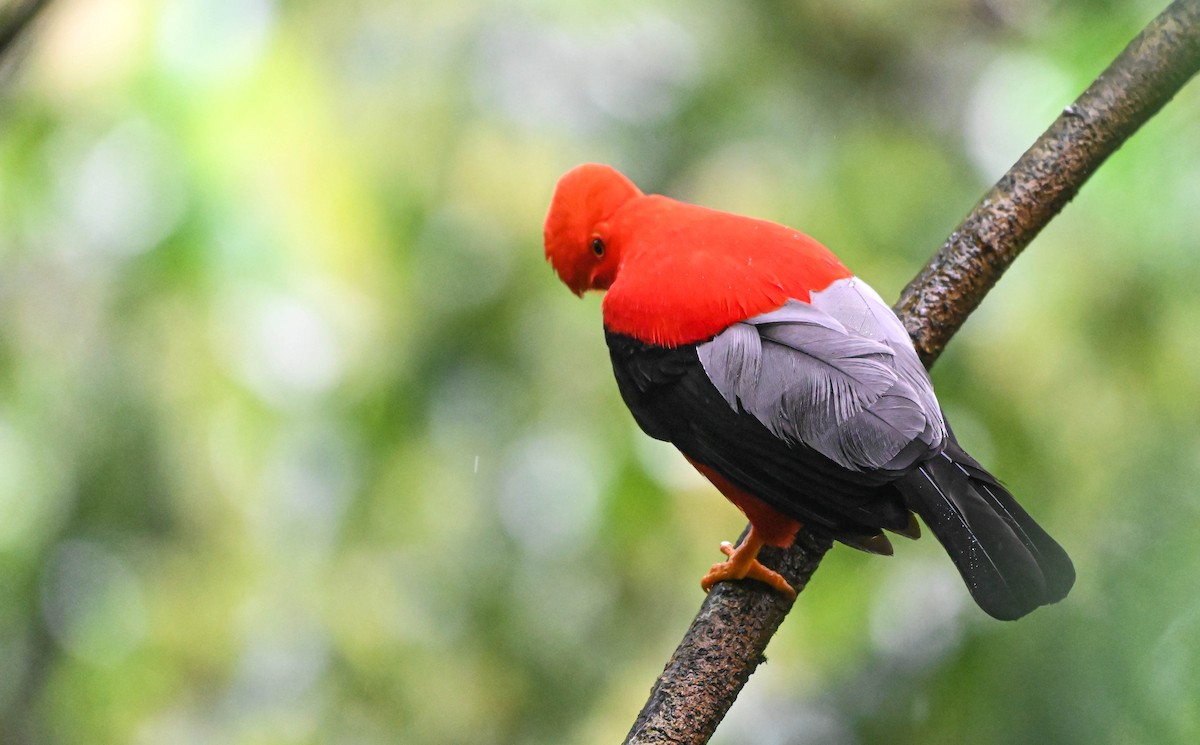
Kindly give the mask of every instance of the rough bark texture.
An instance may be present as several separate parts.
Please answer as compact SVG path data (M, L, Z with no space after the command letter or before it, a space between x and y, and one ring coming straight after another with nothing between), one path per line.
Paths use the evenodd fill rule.
M717 585L707 597L687 633L652 691L651 697L628 736L628 743L703 743L707 741L750 676L765 658L762 652L792 606L792 602L775 593L750 583L723 583ZM830 539L801 532L789 550L765 547L760 554L760 560L777 570L800 592L832 544Z
M1200 69L1200 0L1177 0L1149 25L1063 114L981 200L903 293L896 307L927 367L936 360L945 345L1020 252L1075 195L1093 171L1161 107ZM719 584L709 596L652 691L626 739L627 745L646 743L706 743L752 673L763 660L766 646L793 603L754 582ZM792 549L762 551L762 563L781 572L799 592L814 573L831 542L802 531Z

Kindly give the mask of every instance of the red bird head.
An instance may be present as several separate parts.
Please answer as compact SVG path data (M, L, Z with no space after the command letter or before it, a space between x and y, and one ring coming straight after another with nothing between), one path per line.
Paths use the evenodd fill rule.
M545 255L562 281L578 296L591 289L607 289L614 279L620 262L619 247L611 241L606 222L625 202L644 195L628 178L609 166L597 164L583 164L566 173L558 182L544 226Z

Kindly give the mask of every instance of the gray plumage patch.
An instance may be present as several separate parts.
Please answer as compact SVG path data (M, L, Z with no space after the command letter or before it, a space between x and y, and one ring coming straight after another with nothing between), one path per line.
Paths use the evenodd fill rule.
M704 371L731 407L749 412L779 438L809 446L843 467L855 471L904 471L941 449L946 429L931 384L900 322L876 293L860 281L853 278L839 281L812 296L812 304L791 300L779 309L735 324L697 349Z
M855 276L833 282L830 286L811 295L812 305L839 320L850 333L885 342L893 350L895 369L919 396L922 408L930 416L939 441L944 437L946 429L942 413L925 368L916 353L909 334L899 319L873 288Z

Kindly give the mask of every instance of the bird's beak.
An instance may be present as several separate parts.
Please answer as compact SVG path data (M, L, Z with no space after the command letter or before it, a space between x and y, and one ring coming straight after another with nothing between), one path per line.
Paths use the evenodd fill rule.
M571 278L571 281L566 283L568 287L577 297L582 298L588 290L592 287L590 273L582 272Z

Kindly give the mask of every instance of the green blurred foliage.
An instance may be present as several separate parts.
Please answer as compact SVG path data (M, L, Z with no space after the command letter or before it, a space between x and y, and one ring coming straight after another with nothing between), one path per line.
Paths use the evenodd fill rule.
M619 741L700 601L698 579L742 520L669 449L638 434L611 381L595 297L576 302L542 263L540 225L556 177L581 160L611 161L650 190L796 225L827 243L886 297L893 297L987 187L1158 10L1160 2L859 0L619 3L156 0L57 0L0 74L0 741L7 743L550 743ZM1113 158L1005 277L934 370L942 399L964 442L1002 477L1076 559L1080 581L1067 601L1012 625L991 621L974 607L935 542L904 543L890 561L838 548L826 559L715 743L1193 743L1200 739L1200 499L1200 250L1200 91L1194 83Z

